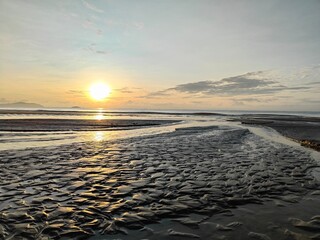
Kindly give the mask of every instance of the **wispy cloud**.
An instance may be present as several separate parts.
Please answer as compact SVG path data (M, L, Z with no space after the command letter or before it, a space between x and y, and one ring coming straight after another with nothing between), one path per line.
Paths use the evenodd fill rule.
M320 99L302 99L302 101L313 104L320 104Z
M125 88L121 88L115 89L115 91L123 93L131 93L135 92L133 91L129 88L127 87L123 87Z
M305 84L307 85L320 85L320 80L317 82L311 82Z
M104 55L108 55L109 53L106 51L100 50L96 50L95 53Z
M170 90L172 89L168 89L164 90L155 92L152 92L146 95L139 97L142 98L148 98L146 99L159 98L169 96L171 95Z
M107 55L111 53L109 52L104 50L100 50L96 48L96 44L90 44L89 46L84 49L88 50L93 53L104 55Z
M140 30L144 29L144 23L142 22L136 21L138 22L133 22L132 25L134 27L138 30Z
M252 103L256 104L257 103L261 104L262 103L268 103L291 98L288 96L254 96L252 97L239 97L231 98L230 100L237 104L240 104L245 105L249 103L251 104Z
M85 97L86 93L85 91L77 90L68 90L66 93L69 95L71 95L75 97Z
M142 90L142 88L132 87L128 88L130 87L125 87L121 88L117 88L112 90L114 91L126 94L130 94L135 93Z
M101 9L100 9L94 5L90 2L90 4L88 1L82 0L83 5L88 9L99 13L102 13L105 12Z

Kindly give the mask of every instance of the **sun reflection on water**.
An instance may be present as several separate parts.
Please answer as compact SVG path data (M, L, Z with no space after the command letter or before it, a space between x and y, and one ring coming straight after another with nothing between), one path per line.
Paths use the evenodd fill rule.
M105 132L101 131L98 131L94 133L94 140L97 141L101 141L105 140L106 136Z
M105 119L104 115L101 113L99 113L93 117L97 120L101 120Z

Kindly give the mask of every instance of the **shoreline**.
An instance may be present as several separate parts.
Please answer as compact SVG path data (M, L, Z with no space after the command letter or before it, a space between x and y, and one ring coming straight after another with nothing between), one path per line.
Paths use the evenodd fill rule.
M98 120L76 119L0 119L0 131L13 132L44 132L67 131L102 131L121 130L125 130L141 128L146 127L158 126L177 123L182 121L176 120L160 120L132 119L127 120L125 119L104 119Z
M105 114L117 114L132 115L136 114L137 115L144 115L142 114L151 115L179 115L177 116L185 115L198 116L196 115L203 116L226 116L229 114L215 112L197 111L199 112L188 111L184 112L166 111L130 111L96 110L61 110L39 109L35 110L31 109L30 110L24 109L0 109L0 114L30 114L49 115L47 114L54 115L85 115L90 114L88 115Z

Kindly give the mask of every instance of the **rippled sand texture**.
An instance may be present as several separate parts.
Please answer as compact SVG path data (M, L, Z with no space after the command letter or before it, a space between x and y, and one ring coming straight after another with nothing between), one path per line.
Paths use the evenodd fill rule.
M0 151L0 234L1 238L24 239L37 239L84 238L99 234L125 233L129 229L142 229L146 224L170 217L187 217L191 214L200 214L204 217L223 212L230 208L244 204L259 203L271 198L286 202L296 201L299 197L319 188L319 184L307 171L316 166L315 162L305 153L287 146L270 143L243 129L223 129L211 130L207 128L201 130L193 128L155 136L122 140L111 142L96 142L67 145L56 147L14 151ZM168 236L186 238L200 236L184 233L168 230ZM255 239L268 239L254 234L250 233ZM226 228L236 227L236 223ZM227 227L221 224L220 228Z

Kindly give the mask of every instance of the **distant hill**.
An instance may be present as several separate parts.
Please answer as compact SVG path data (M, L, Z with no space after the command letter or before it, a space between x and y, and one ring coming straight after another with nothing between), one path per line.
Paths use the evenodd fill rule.
M12 103L0 104L0 108L42 108L45 107L41 105L36 103L19 102L15 102L17 103Z

